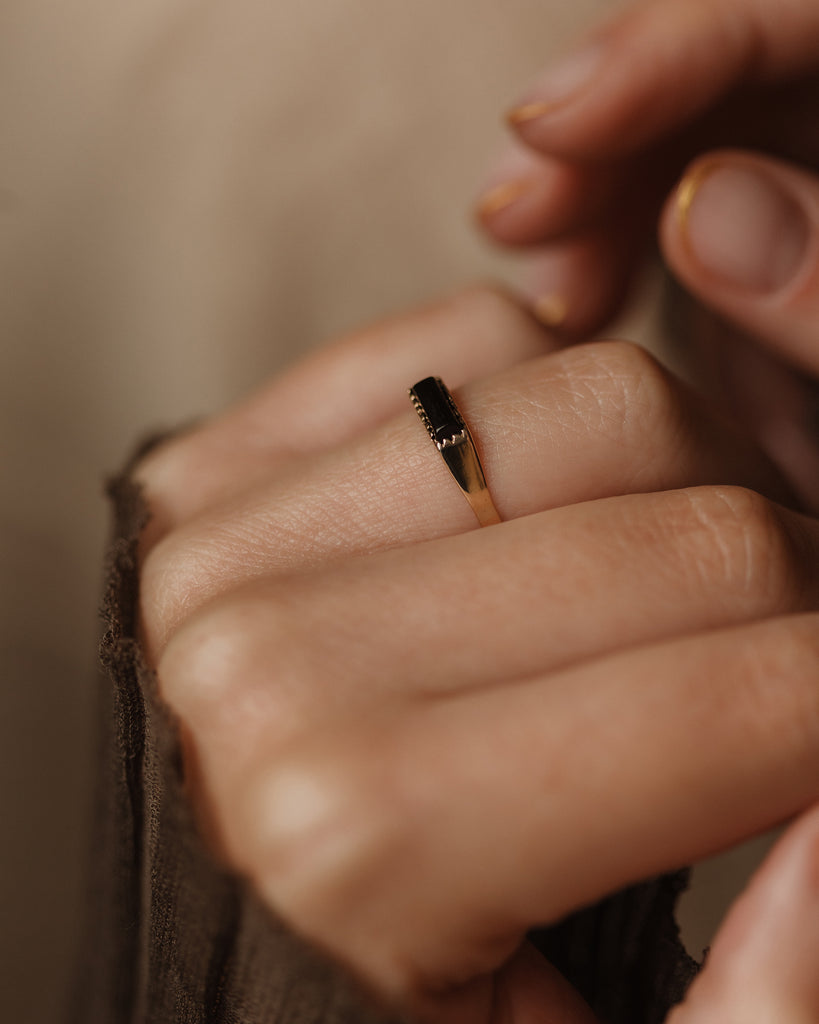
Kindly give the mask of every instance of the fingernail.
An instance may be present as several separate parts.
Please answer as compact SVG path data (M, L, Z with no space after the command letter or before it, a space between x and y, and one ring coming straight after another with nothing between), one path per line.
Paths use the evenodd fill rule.
M528 122L548 114L555 108L564 104L580 91L594 76L601 62L603 48L601 44L592 44L570 54L544 73L533 86L530 97L515 106L508 114L508 120L514 125Z
M759 294L775 293L793 280L802 264L810 234L809 222L801 206L773 177L754 167L714 163L700 166L680 184L677 195L678 223L693 256L703 269L721 278L724 283L741 290Z
M550 293L536 299L533 305L533 312L537 319L545 326L549 328L555 328L561 326L566 320L568 313L568 306L564 297L556 293Z
M479 199L477 203L477 211L480 217L489 217L512 205L519 199L530 192L532 187L530 181L518 179L499 184L487 190Z

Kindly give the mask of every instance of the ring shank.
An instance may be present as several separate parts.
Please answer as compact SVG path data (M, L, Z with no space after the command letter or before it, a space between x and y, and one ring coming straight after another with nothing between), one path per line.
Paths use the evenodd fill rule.
M409 393L417 412L450 471L464 494L481 526L497 525L501 520L488 489L484 473L473 438L450 392L438 377L428 377L413 386Z
M495 507L486 483L485 476L470 431L464 426L465 440L457 445L450 445L440 449L443 458L474 512L481 526L493 525L502 522Z

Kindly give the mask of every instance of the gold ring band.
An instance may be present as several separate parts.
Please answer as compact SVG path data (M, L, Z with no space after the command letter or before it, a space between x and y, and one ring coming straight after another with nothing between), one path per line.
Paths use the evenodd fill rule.
M408 392L418 414L446 464L468 501L481 526L493 525L501 522L487 486L482 466L471 434L451 394L439 377L428 377L414 385Z

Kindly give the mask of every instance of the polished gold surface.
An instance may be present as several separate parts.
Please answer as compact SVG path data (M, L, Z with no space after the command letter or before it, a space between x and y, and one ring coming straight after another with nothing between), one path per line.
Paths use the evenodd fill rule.
M451 473L464 494L481 526L493 525L501 522L487 485L482 465L472 436L450 392L439 378L429 377L413 386L409 392L413 404Z
M469 430L465 428L463 442L439 448L442 456L473 510L481 526L493 525L501 521L487 486L483 470Z

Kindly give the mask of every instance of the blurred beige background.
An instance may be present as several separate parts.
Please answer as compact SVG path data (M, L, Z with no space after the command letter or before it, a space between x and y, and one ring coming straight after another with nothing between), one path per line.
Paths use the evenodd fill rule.
M230 0L148 0L127 6L94 0L4 0L0 14L0 333L3 357L0 432L2 449L0 669L0 1007L14 1024L59 1021L78 938L82 869L94 762L93 693L100 559L106 528L101 482L143 431L217 408L266 377L296 353L362 321L482 276L513 273L511 262L489 252L470 224L468 206L501 135L500 112L541 64L608 2L541 0ZM638 316L629 329L633 337L648 329Z

